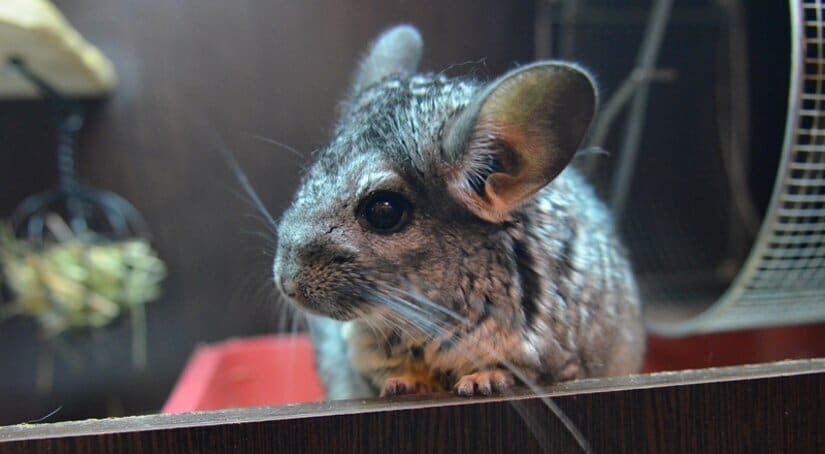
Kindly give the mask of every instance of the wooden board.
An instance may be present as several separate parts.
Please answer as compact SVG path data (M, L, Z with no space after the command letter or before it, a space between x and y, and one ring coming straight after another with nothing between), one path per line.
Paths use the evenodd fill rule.
M158 452L430 452L576 452L580 450L559 421L535 396L521 395L504 398L478 399L440 398L409 398L396 401L352 401L167 415L157 415L0 428L0 452ZM572 382L549 387L545 396L552 398L584 435L595 452L824 452L825 440L825 359L819 359ZM521 414L538 427L537 434L531 433Z

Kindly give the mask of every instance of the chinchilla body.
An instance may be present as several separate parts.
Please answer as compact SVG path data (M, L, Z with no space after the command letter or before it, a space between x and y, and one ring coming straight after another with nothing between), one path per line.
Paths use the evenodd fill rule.
M638 371L645 351L640 305L632 270L609 214L585 180L569 164L585 136L596 110L596 93L591 77L578 66L559 62L541 62L514 70L491 83L414 73L421 53L421 38L410 26L399 26L382 34L364 58L330 144L317 153L278 229L278 248L273 269L276 286L290 301L309 312L318 372L330 398L349 398L455 389L461 395L501 393L517 382L540 384L579 378L626 374Z

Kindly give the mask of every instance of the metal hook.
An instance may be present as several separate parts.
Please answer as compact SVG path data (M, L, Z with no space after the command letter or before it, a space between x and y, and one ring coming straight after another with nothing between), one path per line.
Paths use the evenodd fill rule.
M84 217L82 202L77 198L77 190L80 185L77 181L74 148L76 137L84 122L84 118L79 107L60 94L55 88L32 70L21 57L14 56L8 60L8 64L35 87L42 97L48 102L53 105L56 115L57 147L57 159L61 190L65 192L70 225L78 232L85 231L87 226Z
M93 211L92 206L97 206L107 221L115 236L121 237L129 235L131 231L142 236L148 236L145 223L135 208L125 200L113 193L103 192L78 183L75 160L75 143L77 135L84 124L84 115L78 103L70 100L62 95L49 83L33 71L21 57L10 57L7 64L35 87L42 98L52 105L56 114L57 150L58 173L60 178L58 188L44 193L32 195L23 201L12 215L12 224L22 228L25 224L25 232L29 238L42 238L44 231L44 222L41 210L64 201L69 226L76 234L85 235L89 233L87 214Z

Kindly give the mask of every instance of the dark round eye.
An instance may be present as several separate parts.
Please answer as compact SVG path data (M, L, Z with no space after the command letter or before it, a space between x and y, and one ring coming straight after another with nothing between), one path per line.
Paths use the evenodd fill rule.
M379 233L393 233L398 231L408 223L410 217L411 207L410 202L402 195L398 193L389 191L380 191L372 194L363 201L360 217L363 225Z

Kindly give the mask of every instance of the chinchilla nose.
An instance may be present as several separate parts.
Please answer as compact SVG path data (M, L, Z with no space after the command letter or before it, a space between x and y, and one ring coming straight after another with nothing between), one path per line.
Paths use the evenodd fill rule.
M277 288L283 294L290 298L299 302L304 302L304 295L297 281L298 267L294 260L289 258L286 254L279 253L276 258L273 268L273 278Z
M279 285L283 294L292 299L301 302L303 301L302 293L294 279L278 277Z

